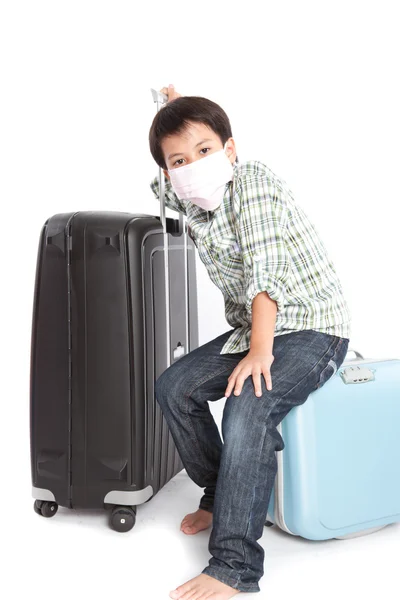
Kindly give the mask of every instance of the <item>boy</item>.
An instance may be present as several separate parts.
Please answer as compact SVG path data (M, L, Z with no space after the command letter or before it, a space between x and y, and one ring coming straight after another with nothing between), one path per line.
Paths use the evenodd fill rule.
M262 535L277 468L275 452L283 450L284 442L276 428L292 407L304 403L311 392L320 387L334 374L346 356L350 333L350 315L336 271L314 227L302 209L296 204L289 187L260 161L239 162L229 120L222 108L206 98L179 96L171 86L160 91L168 94L168 102L155 116L149 133L150 151L165 175L165 205L185 213L195 245L211 279L223 293L226 319L232 329L185 355L165 370L156 382L156 395L189 477L198 485L205 488L198 510L182 519L181 530L191 535L213 524L208 547L212 557L201 574L170 592L170 597L181 600L225 600L240 592L260 592L258 583L263 574L264 550L257 542ZM224 394L226 398L222 421L223 444L207 403L220 399ZM158 181L156 177L151 183L152 191L159 197Z

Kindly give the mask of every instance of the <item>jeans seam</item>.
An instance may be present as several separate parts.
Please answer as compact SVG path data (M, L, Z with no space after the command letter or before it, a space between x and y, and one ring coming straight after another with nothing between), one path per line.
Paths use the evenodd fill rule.
M200 451L200 457L201 455L201 448L198 442L198 438L197 437L189 415L188 406L188 400L190 396L199 386L226 371L232 368L226 366L217 372L213 372L211 376L207 375L204 379L199 382L197 382L195 386L189 391L185 397L185 401L184 405L186 409L183 411L185 415L186 420L190 427L193 433L193 437ZM207 466L203 462L203 467L207 468Z
M343 340L343 338L339 338L338 342L335 338L332 342L327 350L320 359L310 370L306 375L289 390L281 397L278 399L280 400L284 399L288 394L292 393L295 388L300 385L303 381L309 377L309 376L316 368L326 356L334 346L335 342L336 343L335 352L339 345Z
M253 494L249 511L249 516L247 524L246 530L243 537L241 539L243 551L244 559L242 565L241 564L238 580L239 582L240 580L245 568L244 566L246 563L246 551L245 546L243 541L246 537L248 533L250 521L251 512L254 504L254 488L253 490Z

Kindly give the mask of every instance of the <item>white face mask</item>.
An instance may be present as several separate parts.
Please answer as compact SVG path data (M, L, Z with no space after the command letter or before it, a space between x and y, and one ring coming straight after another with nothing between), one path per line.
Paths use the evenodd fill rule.
M179 199L183 200L187 199L205 210L215 210L222 202L225 190L226 183L233 179L233 167L225 152L226 143L224 148L189 164L175 169L168 170L172 187Z

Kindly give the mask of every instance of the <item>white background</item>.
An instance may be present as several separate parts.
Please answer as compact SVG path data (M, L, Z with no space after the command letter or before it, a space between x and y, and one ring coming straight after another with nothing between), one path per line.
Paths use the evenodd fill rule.
M400 48L396 2L324 1L209 2L35 1L4 0L0 9L0 195L2 211L2 319L3 429L1 442L4 572L0 585L9 598L25 595L37 599L96 597L168 598L168 592L200 572L208 562L208 532L186 537L178 528L183 515L196 509L202 491L182 471L150 502L138 508L137 524L128 535L107 530L105 513L60 510L54 519L41 519L33 512L30 494L29 433L29 370L33 291L39 235L44 221L56 213L91 210L109 210L160 214L148 184L158 171L148 149L148 133L155 109L149 90L173 83L181 94L206 96L222 106L230 118L240 160L261 159L285 181L318 230L335 265L353 317L350 345L368 357L400 357L400 320L398 315L399 207L399 113L398 60ZM396 583L395 555L400 552L399 524L367 537L346 541L311 542L268 528L260 541L267 552L259 597L292 597L297 591L310 599L384 595L394 599L399 592L387 590ZM199 319L200 343L204 343L230 328L225 321L222 297L198 259ZM212 410L220 417L221 404Z

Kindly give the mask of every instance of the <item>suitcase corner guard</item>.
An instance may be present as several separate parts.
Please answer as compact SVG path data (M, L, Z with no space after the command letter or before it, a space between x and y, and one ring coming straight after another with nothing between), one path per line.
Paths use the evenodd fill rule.
M107 493L104 499L104 503L123 505L136 505L141 504L145 502L153 496L153 489L151 485L148 485L147 487L141 490L129 491L113 490Z

